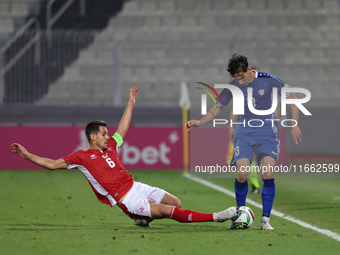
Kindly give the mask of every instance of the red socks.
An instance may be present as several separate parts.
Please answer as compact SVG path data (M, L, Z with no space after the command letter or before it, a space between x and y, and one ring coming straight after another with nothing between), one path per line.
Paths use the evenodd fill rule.
M171 213L169 217L171 219L173 219L182 223L193 222L210 222L214 221L213 217L213 213L203 213L195 211L189 210L181 209L175 206L173 206Z

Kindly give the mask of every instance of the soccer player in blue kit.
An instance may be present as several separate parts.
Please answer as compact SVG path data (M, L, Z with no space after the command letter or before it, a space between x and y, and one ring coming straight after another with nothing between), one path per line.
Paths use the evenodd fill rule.
M238 171L234 186L235 190L237 206L245 206L248 189L248 184L247 179L249 166L253 158L253 151L255 151L258 163L262 168L268 171L262 171L263 182L262 195L263 212L261 222L261 228L264 230L273 230L269 220L276 191L274 177L274 172L269 170L274 168L279 155L280 143L278 136L278 125L274 113L267 115L255 115L249 110L247 101L248 95L247 87L253 88L252 102L255 110L267 110L271 108L272 104L272 88L277 88L281 97L281 87L290 87L274 75L261 72L257 72L251 69L248 64L247 58L242 55L234 54L229 61L227 70L233 79L229 84L233 85L242 90L244 97L244 115L239 115L238 123L235 128L234 145L234 153L231 165L236 165ZM186 123L186 130L197 128L214 119L230 101L234 97L229 89L225 89L219 94L222 104L216 99L217 104L208 110L206 115L199 120L191 120ZM301 143L302 134L298 126L292 123L291 134L295 144ZM292 118L297 123L299 115L299 108L292 104L291 106ZM295 95L287 92L286 99L296 99ZM248 120L252 120L250 126ZM255 121L255 119L263 121Z

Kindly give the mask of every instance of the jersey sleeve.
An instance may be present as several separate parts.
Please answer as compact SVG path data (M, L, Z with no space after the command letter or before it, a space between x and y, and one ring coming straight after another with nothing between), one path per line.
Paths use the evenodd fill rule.
M225 90L224 88L220 94L219 94L222 104L220 102L218 98L215 98L215 100L217 104L218 107L223 109L223 108L227 106L232 98L232 94L230 90L225 88Z
M79 150L81 151L77 151L73 153L68 156L63 158L69 165L68 165L67 169L77 168L76 167L75 165L81 165L82 161L81 153L84 151Z

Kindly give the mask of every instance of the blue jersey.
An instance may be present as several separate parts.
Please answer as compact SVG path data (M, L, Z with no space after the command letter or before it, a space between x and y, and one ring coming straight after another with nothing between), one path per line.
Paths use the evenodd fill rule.
M235 129L236 133L240 133L247 132L247 133L268 132L278 133L278 128L277 121L275 121L275 113L267 115L258 115L254 114L249 110L248 103L248 92L247 88L253 88L252 102L253 106L256 110L267 110L271 108L273 95L272 94L272 88L278 88L278 93L281 97L281 87L290 87L278 78L273 75L267 73L261 72L255 72L255 77L253 81L249 84L247 86L241 85L235 80L233 80L229 83L239 88L243 92L244 98L244 115L239 115L238 122L242 124L236 124ZM221 99L222 104L221 106L218 99L217 101L220 108L227 106L232 98L232 92L228 89L224 89L219 95ZM249 120L263 120L261 121L251 121Z

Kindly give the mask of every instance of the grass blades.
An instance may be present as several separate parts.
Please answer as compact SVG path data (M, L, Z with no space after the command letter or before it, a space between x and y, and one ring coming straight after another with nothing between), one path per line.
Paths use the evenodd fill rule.
M270 221L275 231L260 231L261 210L254 207L255 221L252 227L246 230L229 230L230 222L222 223L191 223L183 224L167 219L153 221L150 228L141 228L133 225L133 221L123 214L116 206L112 208L99 202L85 179L79 171L0 171L0 254L153 254L157 253L168 254L233 254L262 254L266 252L273 254L333 254L338 251L339 242L312 230L306 229L284 219L272 216ZM336 217L339 213L340 201L336 199L338 192L338 179L276 179L277 193L273 208L313 225L339 233L339 221ZM134 171L133 173L135 180L163 188L178 197L183 203L183 208L205 212L217 212L235 204L235 199L184 177L180 171ZM228 189L233 190L234 179L209 179L213 182ZM256 201L261 202L261 194L247 196Z

